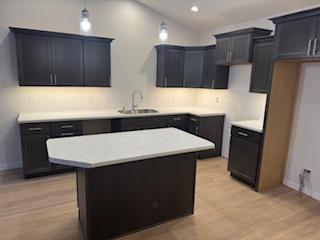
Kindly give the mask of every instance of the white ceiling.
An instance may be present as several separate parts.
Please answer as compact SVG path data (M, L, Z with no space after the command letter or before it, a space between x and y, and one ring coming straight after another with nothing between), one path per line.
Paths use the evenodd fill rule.
M212 29L235 24L246 21L259 18L272 16L304 8L309 8L313 6L319 5L319 0L136 0L159 12L163 13L169 17L194 29L203 30ZM190 11L190 7L194 2L199 6L200 10L197 14Z

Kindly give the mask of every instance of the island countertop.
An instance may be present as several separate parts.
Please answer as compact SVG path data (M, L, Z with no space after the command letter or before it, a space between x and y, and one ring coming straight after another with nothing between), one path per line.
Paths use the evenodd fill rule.
M83 168L93 168L146 159L185 153L201 151L215 148L215 144L209 141L175 128L160 128L162 129L144 130L123 132L102 134L74 137L51 139L47 141L49 160L52 163L60 164Z
M194 115L199 117L216 116L220 116L225 114L224 112L199 108L192 108L180 107L178 108L153 108L159 111L157 113L137 114L123 114L119 113L117 109L107 109L87 110L67 111L45 112L23 112L19 114L18 121L19 124L28 123L50 122L61 121L86 120L95 119L106 119L125 118L138 117L155 116L172 115L189 114Z

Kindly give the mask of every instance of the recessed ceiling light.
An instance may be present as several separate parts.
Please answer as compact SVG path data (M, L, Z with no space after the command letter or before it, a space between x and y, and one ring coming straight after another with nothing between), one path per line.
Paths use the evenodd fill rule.
M195 5L191 7L191 11L194 12L198 12L199 11L199 7Z

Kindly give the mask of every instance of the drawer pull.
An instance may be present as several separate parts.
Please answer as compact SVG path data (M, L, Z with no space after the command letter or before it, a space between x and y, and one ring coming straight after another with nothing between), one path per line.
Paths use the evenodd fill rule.
M27 129L30 131L40 131L43 129L40 127L32 127Z
M248 137L248 134L242 132L238 132L239 135L246 137Z
M197 119L193 118L190 118L191 121L197 122Z
M74 128L74 126L72 125L65 125L60 127L62 128L60 129L65 129Z
M175 118L172 119L175 121L180 121L182 119L179 117Z
M71 133L61 133L61 136L73 136L75 134L73 133L69 132Z

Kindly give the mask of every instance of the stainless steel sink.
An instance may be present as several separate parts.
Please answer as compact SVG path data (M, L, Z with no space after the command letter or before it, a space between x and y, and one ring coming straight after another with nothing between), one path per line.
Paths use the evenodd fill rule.
M137 109L133 110L131 109L129 110L120 110L117 112L124 114L143 114L154 113L158 113L158 111L154 109Z

